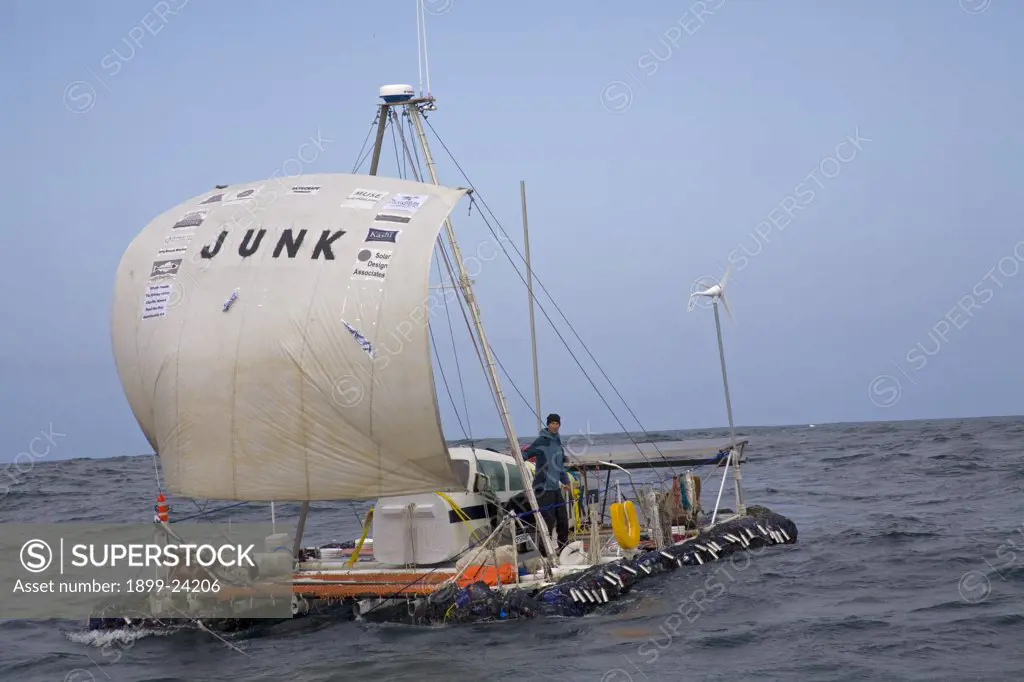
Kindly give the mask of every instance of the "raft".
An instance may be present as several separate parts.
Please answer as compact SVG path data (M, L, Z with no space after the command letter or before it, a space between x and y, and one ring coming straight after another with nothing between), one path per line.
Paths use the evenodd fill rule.
M745 517L717 525L682 543L597 565L584 571L566 576L548 587L537 589L512 588L503 590L490 587L482 580L464 587L448 584L417 603L383 606L362 614L361 618L373 622L398 622L416 625L430 625L450 623L470 623L550 616L582 617L627 594L638 584L655 575L723 560L739 553L771 546L795 544L798 536L796 524L788 518L761 506L750 506Z
M295 617L326 616L343 620L364 620L369 622L427 625L489 622L550 616L583 617L622 597L653 576L725 560L733 561L736 555L774 546L795 544L798 537L797 525L790 519L763 506L750 506L745 517L718 524L685 541L662 549L643 551L630 558L616 559L564 577L543 588L492 587L482 580L461 585L450 583L423 597L400 601L391 599L360 613L354 600L317 603L309 612ZM90 618L89 629L158 628L195 628L197 621L165 621L150 619L99 618ZM242 631L274 623L265 619L228 618L224 619L202 619L199 627L217 631ZM743 563L744 568L752 560L748 557Z

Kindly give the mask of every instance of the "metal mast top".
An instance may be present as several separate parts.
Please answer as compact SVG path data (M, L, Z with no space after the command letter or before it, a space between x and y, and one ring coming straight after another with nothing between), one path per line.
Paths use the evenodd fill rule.
M494 358L483 325L480 311L450 219L445 218L445 226L458 274L460 290L469 309L472 321L482 352L482 364L496 402L510 448L522 478L530 507L535 512L534 521L546 553L545 570L550 576L550 567L558 562L547 526L539 511L539 506L531 484L532 477L522 457L521 449L501 386ZM380 96L383 101L380 105L377 134L371 162L370 174L375 175L377 171L388 113L391 107L404 106L415 128L430 179L433 184L439 185L435 164L424 130L421 117L421 110L433 110L436 102L432 96L417 97L411 85L389 85L381 88Z

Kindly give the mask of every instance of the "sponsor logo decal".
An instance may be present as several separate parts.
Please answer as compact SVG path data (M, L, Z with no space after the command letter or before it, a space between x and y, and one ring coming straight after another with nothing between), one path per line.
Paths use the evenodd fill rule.
M193 234L189 233L182 234L176 234L170 235L164 238L164 245L181 244L187 243L193 238Z
M195 228L200 226L206 218L208 211L202 210L200 211L190 211L180 218L172 227L172 229Z
M396 210L414 213L419 210L429 197L426 195L415 195L397 194L383 207L382 211Z
M177 273L180 267L182 259L159 260L155 261L152 265L150 279L162 277L174 277Z
M363 189L358 188L349 195L347 199L342 205L343 207L360 208L371 208L384 198L388 192Z
M321 190L321 186L294 186L289 190L288 194L293 195L303 194L308 195L315 195Z
M385 242L396 243L400 230L389 230L370 228L366 238L364 242Z
M410 222L411 218L412 217L408 216L380 213L375 216L374 222L386 222L406 224Z
M172 288L170 283L151 284L147 288L143 299L142 312L142 320L164 317L166 314L169 301L170 301Z
M358 253L356 263L353 269L352 280L362 280L385 281L393 251L380 249L363 249Z
M223 202L229 202L242 201L255 198L256 194L258 193L260 188L249 188L230 194L225 195Z

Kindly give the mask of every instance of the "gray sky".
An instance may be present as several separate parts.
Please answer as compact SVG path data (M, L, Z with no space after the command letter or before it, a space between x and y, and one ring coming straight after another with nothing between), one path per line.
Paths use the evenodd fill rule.
M729 293L737 324L724 325L736 421L753 425L1024 413L1017 349L1022 330L1024 238L1019 200L1024 110L1019 73L1024 6L1008 0L770 3L721 0L631 3L540 2L496 3L438 0L429 4L431 88L440 101L431 122L517 242L521 239L518 180L527 180L535 270L648 430L721 426L725 419L711 310L685 311L692 280L735 264ZM327 140L304 172L350 172L373 117L378 85L417 80L413 3L274 3L122 2L75 4L21 0L0 5L3 105L1 189L7 214L0 309L2 393L0 460L10 460L50 426L59 434L45 457L106 456L149 451L121 392L111 353L109 326L113 279L120 256L136 233L163 210L218 185L295 172L285 165L311 137ZM525 290L501 257L482 264L476 282L492 344L524 393L532 399ZM561 412L567 432L620 430L539 312L543 410ZM502 433L478 368L467 381L474 435ZM487 233L464 205L453 215L465 250L472 254ZM638 428L581 351L582 359L626 427ZM528 407L507 387L519 433L535 429ZM440 402L448 437L461 436L446 395ZM442 182L461 184L450 163L441 162Z

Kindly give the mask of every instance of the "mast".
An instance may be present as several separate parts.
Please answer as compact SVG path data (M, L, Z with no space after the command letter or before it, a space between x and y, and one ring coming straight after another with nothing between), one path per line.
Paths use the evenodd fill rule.
M510 447L523 481L531 509L535 512L535 524L538 530L550 564L557 565L558 559L553 549L547 525L539 512L539 506L532 486L528 483L532 478L522 456L519 442L512 424L511 417L500 383L491 349L484 330L481 315L463 259L455 237L454 229L449 218L445 218L445 227L459 274L459 285L471 314L472 321L482 348L485 372L488 376ZM416 103L410 102L407 106L407 110L412 120L423 151L426 165L432 184L439 185L435 165L420 117L420 111ZM550 571L549 564L545 562L546 573Z
M545 427L542 422L537 347L535 326L534 303L532 284L532 268L530 254L526 199L525 181L521 180L520 183L526 267L531 341L535 396L535 407L538 432Z
M378 125L376 133L375 143L369 173L369 175L373 176L377 175L378 168L382 145L389 109L387 104L380 104L378 114Z
M531 481L532 477L524 461L497 372L495 360L485 333L480 312L450 218L445 218L445 226L459 278L458 283L470 312L471 319L482 349L482 364L498 407L500 416L513 457L524 483ZM404 106L413 123L432 184L439 185L435 163L422 125L420 106L434 108L434 98L430 96L416 98L412 86L386 86L381 89L381 96L384 100L381 110L398 105ZM551 576L551 566L557 565L558 558L554 550L546 523L540 513L538 503L531 484L526 484L525 489L530 508L534 513L534 521L546 554L544 565L546 575ZM378 141L373 152L374 158L379 158L383 137L381 125L378 126Z

